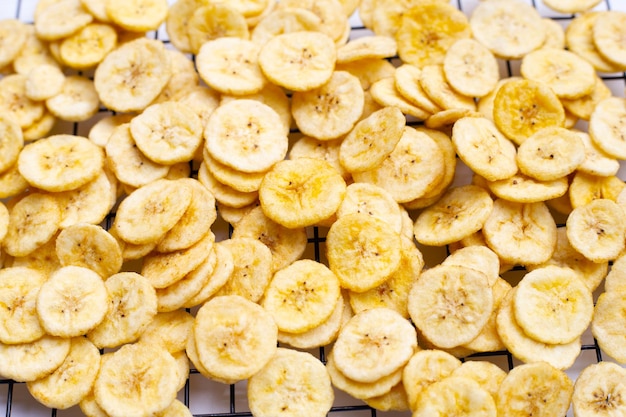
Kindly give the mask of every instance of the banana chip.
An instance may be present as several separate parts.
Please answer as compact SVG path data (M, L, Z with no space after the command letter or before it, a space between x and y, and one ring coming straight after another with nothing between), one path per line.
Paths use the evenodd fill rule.
M575 415L579 417L589 417L598 416L612 412L621 413L626 412L626 405L622 399L626 393L626 389L623 382L626 377L626 372L623 367L607 361L587 365L580 373L576 379L572 399L572 405Z
M36 33L38 37L44 40L49 41L57 40L71 35L92 22L93 18L82 5L80 0L62 0L47 4L41 4L37 11L34 24Z
M457 41L447 49L443 62L443 68L446 79L453 89L466 96L473 97L482 97L493 91L499 79L499 70L497 62L491 51L477 41L472 39L462 39Z
M606 59L598 50L595 44L593 34L593 28L601 12L589 11L577 15L570 23L567 27L565 33L567 48L571 51L582 57L592 64L597 71L610 73L620 71L619 66Z
M116 24L125 30L137 32L144 32L157 29L165 20L168 10L168 4L166 0L106 0L105 9L108 17Z
M621 364L626 363L626 349L624 349L624 334L622 330L626 319L626 314L624 314L624 306L626 303L626 294L622 291L616 291L602 293L597 300L591 325L592 334L596 339L600 348L610 357Z
M198 53L204 43L224 37L229 38L249 39L249 32L245 17L229 2L213 3L201 2L196 7L191 16L185 24L190 46L190 52Z
M79 69L85 69L94 67L103 60L105 56L115 48L117 44L117 33L114 27L108 24L102 23L91 23L72 35L63 39L59 47L59 52L63 63L72 68Z
M624 35L624 24L626 21L626 12L611 10L599 14L593 26L592 39L599 53L607 60L621 69L626 68L626 50L619 40Z
M428 386L421 394L415 407L414 417L437 416L446 416L461 410L469 410L466 415L471 416L486 416L493 417L497 416L495 400L490 393L475 381L469 378L461 376L452 375L450 376Z
M61 365L67 356L70 350L71 342L69 338L56 337L47 334L32 342L20 344L0 344L0 375L18 382L27 382L36 380L42 378L51 373Z

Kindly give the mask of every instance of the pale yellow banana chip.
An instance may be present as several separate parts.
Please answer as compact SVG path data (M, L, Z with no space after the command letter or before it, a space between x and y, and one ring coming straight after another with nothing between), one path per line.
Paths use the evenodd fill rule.
M239 296L222 296L214 298L206 303L198 310L193 328L196 348L201 364L214 375L218 378L229 380L241 380L249 378L261 370L274 356L277 349L277 328L270 313L258 305Z
M301 257L306 249L307 241L307 236L305 228L288 228L273 221L264 214L262 207L258 206L247 212L233 227L232 238L245 237L253 238L257 239L267 246L272 251L272 271L277 271L290 265Z
M451 86L447 80L444 72L443 65L437 64L423 66L420 78L420 85L431 100L444 110L460 109L475 110L476 106L472 97L461 94L455 91Z
M567 236L572 246L586 258L594 262L603 262L617 258L624 248L624 225L623 220L624 212L620 206L612 200L606 199L596 199L587 204L575 208L567 219Z
M39 101L48 99L62 92L65 76L61 70L56 65L44 64L34 68L28 72L26 82L26 96L32 100Z
M484 273L488 280L490 288L499 280L500 262L497 254L485 246L473 245L458 249L453 252L444 259L441 263L443 265L454 265L468 267Z
M2 52L0 55L0 67L5 67L13 62L27 42L29 32L26 24L16 19L3 19L0 23L0 49Z
M610 97L612 93L603 80L596 75L596 81L593 90L588 94L577 99L567 100L569 99L561 99L564 107L567 111L584 120L589 120L593 111L598 103L603 100Z
M592 417L605 415L609 415L614 412L618 414L626 412L626 404L623 399L625 394L626 389L623 383L626 373L623 367L607 361L597 363L593 363L585 367L576 378L572 399L572 407L574 412L577 417Z
M245 17L229 2L200 2L195 9L186 23L186 31L189 39L190 51L197 54L204 43L224 37L245 39L249 39L249 32Z
M273 83L294 91L304 91L322 86L329 80L332 75L336 61L336 49L332 38L320 32L300 31L275 36L262 47L259 53L259 63L265 76Z
M546 127L537 131L525 140L517 149L516 161L521 173L541 181L549 181L564 177L574 172L585 159L585 148L580 137L572 131L558 127Z
M38 270L24 267L8 267L0 270L1 303L4 307L0 319L0 343L9 344L16 344L33 342L44 335L45 331L40 324L36 309L36 301L40 286L45 282L47 276Z
M402 383L400 382L393 387L389 392L381 395L363 399L364 402L370 407L380 411L409 411L409 406L406 391Z
M41 6L36 15L34 24L36 33L39 38L49 41L57 40L71 35L93 21L93 17L82 5L80 0L61 0L50 4Z
M370 36L364 36L351 41L337 49L337 64L357 61L362 59L381 58L391 58L395 56L397 52L397 45L395 39L387 36L374 35Z
M366 182L375 184L391 193L395 200L400 203L411 201L423 196L430 191L442 180L444 173L444 161L443 152L437 143L429 135L406 125L402 137L390 155L375 169L363 172L353 173L353 177L356 182Z
M276 8L259 22L254 28L251 33L250 39L257 45L261 46L275 36L282 34L303 31L320 31L321 27L321 19L313 12L302 7Z
M482 229L485 222L490 216L494 204L488 192L480 187L472 185L453 187L445 193L438 202L422 211L417 218L414 225L414 234L417 241L423 244L433 246L442 246L457 241Z
M417 339L415 331L408 321L393 310L385 308L375 308L355 314L341 330L333 347L333 353L335 364L341 373L353 380L361 382L372 383L401 369L409 360L417 348Z
M541 48L524 56L520 69L521 73L524 78L543 83L550 86L558 97L568 99L576 99L592 92L596 81L595 71L592 65L584 59L572 52L562 49Z
M218 206L220 205L238 209L248 206L258 201L258 191L243 192L236 189L231 186L221 183L208 168L208 163L202 162L198 174L198 181L209 190L214 196Z
M571 269L554 266L546 266L527 273L517 286L514 298L514 312L516 321L527 335L538 341L550 344L566 344L574 341L580 337L590 324L593 311L593 302L591 290L585 285Z
M300 7L313 12L320 18L320 26L321 32L327 35L336 42L340 41L344 35L348 22L347 18L343 11L343 6L339 0L283 0L277 3L277 8L287 8Z
M348 133L360 118L363 110L364 97L362 88L358 78L345 71L334 71L327 83L317 88L296 92L292 95L292 113L294 120L300 131L306 135L322 140L334 139Z
M619 292L626 288L626 281L624 277L626 257L622 254L613 262L610 269L607 274L605 274L604 288L606 292Z
M620 128L621 121L626 113L626 99L619 97L609 97L599 102L596 106L590 117L589 124L589 133L594 144L607 154L618 159L624 159L626 156L626 149Z
M590 135L586 132L580 131L574 131L581 139L585 148L585 158L582 163L578 166L578 171L584 172L596 176L615 176L619 170L619 163L617 159L609 156L601 150L599 148L591 139Z
M11 256L25 256L30 254L39 248L51 239L57 233L61 219L61 210L55 198L49 194L37 193L32 193L19 200L10 210L8 229L2 243L4 251Z
M257 60L259 54L257 45L249 40L232 37L225 37L205 42L200 48L196 57L196 65L201 78L210 87L224 94L240 95L253 94L261 91L266 81Z
M335 397L331 384L331 380L327 370L323 363L309 353L283 348L278 348L273 357L266 366L248 380L248 388L247 393L249 406L253 414L258 417L299 416L321 417L326 416L332 406Z
M0 117L0 173L8 172L12 166L16 165L20 153L24 145L24 140L21 128L12 117Z
M117 201L117 195L118 185L117 181L109 171L103 170L95 179L84 185L76 189L57 193L55 195L62 210L62 219L60 224L60 228L66 228L72 225L80 223L99 224L104 221Z
M72 337L69 352L62 364L51 374L26 384L28 391L37 401L49 408L66 409L76 405L91 391L100 367L100 353L94 344L84 337Z
M606 177L604 176L592 175L578 170L574 175L569 188L569 198L572 208L583 206L597 199L605 199L617 201L618 197L626 186L623 180L615 175Z
M497 415L496 406L493 396L475 380L462 376L458 376L453 374L448 377L429 385L421 394L415 406L416 410L413 414L414 417L433 416L447 416L459 410L467 410L466 415L471 416L487 416L494 417Z
M398 233L390 229L386 222L363 213L355 213L341 217L333 223L327 235L326 247L328 260L330 268L338 277L343 288L359 292L367 291L381 284L399 267L401 258L400 250L401 246L401 239Z
M116 24L122 28L130 31L139 32L143 32L157 29L160 24L164 22L167 15L168 8L168 4L166 0L133 0L129 1L117 0L106 0L105 9L108 17Z
M220 162L231 167L244 172L260 172L265 171L284 158L287 152L288 144L287 136L284 130L279 114L269 106L256 100L246 99L239 99L221 105L211 115L204 130L205 146L211 156Z
M610 10L605 12L601 12L597 17L593 26L592 39L599 53L606 59L621 69L626 68L626 48L621 44L620 40L624 33L624 24L626 21L626 12L614 10Z
M45 108L44 102L30 100L26 94L26 83L28 78L26 74L12 74L3 77L0 81L0 109L5 116L13 119L22 129L26 129L43 116Z
M461 94L471 97L482 97L486 95L494 89L499 79L499 71L497 62L491 51L477 41L469 38L458 40L447 49L443 62L443 68L446 79L452 88Z
M221 242L217 242L214 246L215 254L217 259L216 264L208 280L200 290L200 291L186 301L184 307L191 308L202 304L212 297L229 279L234 271L234 259L231 251L226 244L222 244Z
M470 17L469 22L473 37L488 48L499 58L512 59L517 59L538 48L544 43L546 34L545 28L541 22L541 17L538 11L530 5L520 0L490 1L482 2L475 8Z
M139 341L146 344L153 345L157 345L162 347L172 354L181 352L185 349L188 340L191 336L194 323L194 317L184 309L179 309L169 312L163 312L157 313L141 335Z
M4 204L0 202L0 244L8 232L8 227L10 216L9 212L7 208Z
M118 114L116 115L107 115L98 120L90 129L88 134L88 138L97 145L105 148L116 127L126 123L129 123L133 116L132 114Z
M310 158L300 158L293 160L286 160L278 162L265 176L259 190L259 197L264 214L274 221L288 228L304 227L313 225L332 216L338 208L345 194L346 184L341 175L328 163L322 160Z
M219 94L213 90L203 86L197 86L190 89L177 101L187 105L190 108L200 117L203 128L213 111L219 106L220 100Z
M450 265L441 265L423 272L418 280L413 286L409 295L408 310L412 320L423 335L433 344L442 348L452 348L469 342L477 336L487 322L493 310L493 293L490 288L487 276L481 272L465 267Z
M425 120L431 115L428 111L414 104L410 100L405 98L399 91L396 86L395 78L391 76L377 80L373 83L369 91L373 100L381 106L384 107L396 107L400 109L402 113L409 115L419 120Z
M460 159L471 168L473 172L477 173L489 181L503 180L511 177L517 172L516 149L512 142L505 137L489 119L478 117L470 117L457 120L452 129L452 142Z
M400 95L416 106L423 109L428 112L434 114L442 110L441 107L432 101L421 86L420 81L422 71L419 67L408 64L403 64L397 68L394 74L395 86Z
M155 290L146 278L134 272L121 272L110 277L104 282L110 301L110 306L103 320L94 328L87 333L87 337L99 348L111 348L136 341L157 313L157 300Z
M530 80L513 79L506 82L498 89L494 101L493 116L495 124L502 133L518 145L534 133L542 128L551 126L562 127L565 120L565 115L563 106L554 92L545 84ZM500 2L496 0L494 4Z
M396 69L388 60L382 59L364 59L362 60L341 64L336 64L335 70L340 71L347 71L359 78L364 91L368 91L373 83L384 78L393 77Z
M556 20L546 17L542 18L542 23L545 28L545 40L541 48L550 48L565 49L565 30L563 26Z
M97 404L111 417L119 417L131 415L148 415L159 412L167 408L176 398L176 383L178 371L176 359L161 346L144 343L134 343L123 346L101 363L100 370L94 384L94 393Z
M53 273L41 287L37 297L37 312L43 327L48 334L64 337L71 337L83 335L96 326L102 321L108 310L109 298L103 279L96 273L87 268L76 266L64 266Z
M373 168L381 163L393 150L402 136L406 120L400 109L393 107L386 107L373 113L366 118L358 122L342 141L339 151L340 164L349 172L365 171Z
M123 260L121 250L117 241L105 230L101 226L83 223L79 223L66 228L60 232L56 239L56 249L57 255L62 266L66 266L73 265L88 268L96 272L104 279L116 273L121 269Z
M545 0L544 2L547 6L556 11L564 14L571 13L573 14L587 11L591 9L601 2L598 0L562 0L558 1L552 0Z
M94 85L101 101L109 109L120 112L143 110L159 95L167 83L171 75L171 67L166 49L162 42L146 38L140 38L123 44L110 52L98 66L94 75Z
M84 27L74 34L62 40L59 49L62 62L72 68L79 69L85 69L94 67L103 60L106 55L114 49L117 43L117 33L114 27L108 24L102 23L92 23Z
M514 298L516 289L512 288L505 296L502 301L498 310L496 321L497 331L506 349L510 351L514 357L525 363L545 362L558 369L568 369L575 363L576 359L581 353L581 339L565 344L546 344L531 338L526 334L515 320L514 307Z
M178 50L168 49L167 53L169 56L172 68L172 75L159 95L155 99L152 103L159 103L167 101L176 101L180 102L182 97L199 87L200 78L195 68L194 62L184 54Z
M78 122L87 120L97 113L99 104L99 97L94 85L93 81L83 76L66 76L60 93L46 100L46 107L51 114L60 119L70 121Z
M591 325L592 334L596 339L602 351L619 363L622 364L626 363L626 351L624 348L624 335L622 330L626 319L624 312L624 306L626 302L626 293L622 291L615 291L602 293L599 297L595 306L593 319Z
M23 382L34 381L43 377L51 373L61 365L69 353L71 342L69 338L64 338L52 336L47 334L32 342L20 344L6 344L0 343L0 375L18 382Z
M600 15L600 12L589 11L584 13L578 14L570 23L567 27L565 32L566 40L566 45L568 49L582 57L592 64L597 71L610 73L619 71L619 66L606 59L599 52L595 44L593 37L593 28L597 19Z
M343 138L340 138L335 140L321 141L317 139L306 136L302 136L293 143L290 148L287 157L288 159L309 158L315 158L324 160L329 163L340 173L344 180L349 181L351 177L350 173L345 170L340 162L340 148Z
M573 383L565 372L554 368L546 363L522 364L511 370L502 382L495 399L499 415L505 415L513 417L527 416L531 413L535 416L550 416L565 415L569 407L573 391Z
M448 48L458 40L470 37L471 31L467 16L459 10L451 5L443 2L424 2L417 4L403 14L395 36L398 46L398 54L403 62L414 65L421 68L428 65L437 64L442 64Z
M488 391L491 395L495 395L502 381L508 373L494 363L483 360L470 360L465 362L464 362L452 372L451 376L460 377L464 377L472 379L477 382L482 387Z
M61 267L60 263L56 255L55 244L55 234L47 242L40 246L36 250L25 256L13 257L10 266L13 267L25 267L37 270L48 275ZM5 267L9 267L9 262L5 263ZM4 256L8 258L8 255L3 251Z
M17 73L25 75L36 67L43 64L47 64L59 67L60 66L56 59L51 54L49 44L48 42L42 40L36 35L34 25L26 25L26 40L17 56L14 57L12 64L13 68Z

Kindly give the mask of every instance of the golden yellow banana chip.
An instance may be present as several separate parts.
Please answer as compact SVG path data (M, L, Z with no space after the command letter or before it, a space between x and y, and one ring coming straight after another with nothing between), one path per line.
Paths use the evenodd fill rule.
M351 177L350 173L344 168L340 162L340 148L343 138L339 138L335 140L321 141L317 139L306 136L302 136L292 144L287 155L287 159L308 158L315 158L324 160L329 163L340 173L344 180L349 181Z
M575 415L581 417L589 417L598 416L612 412L622 413L626 412L626 405L622 399L625 393L623 382L626 375L624 368L611 362L604 361L597 363L593 363L585 367L576 378L572 399L572 405Z
M321 417L326 416L333 404L335 398L329 374L324 364L310 353L283 348L278 348L273 357L266 366L248 380L248 388L247 393L249 406L254 415L260 417L278 417L300 416Z
M214 196L218 206L239 209L251 205L258 201L258 191L243 192L236 189L231 186L221 183L208 168L208 163L202 162L198 174L198 181L209 190Z
M60 45L59 50L63 63L75 69L85 69L94 67L103 60L106 55L114 49L117 43L117 33L114 27L105 23L91 23L72 35L63 39Z
M395 36L398 46L398 54L403 62L414 65L421 68L428 65L437 64L442 64L447 50L455 42L460 39L469 38L471 34L470 26L466 15L452 5L441 2L424 2L415 5L403 14Z
M18 382L27 382L36 380L42 378L51 373L61 365L67 356L70 350L71 342L69 338L65 338L53 336L47 334L32 342L20 344L6 344L0 343L0 375Z
M497 414L495 401L492 395L476 381L467 377L453 374L448 377L429 385L421 394L415 406L416 411L413 414L414 417L437 416L446 416L460 409L467 410L467 416L488 416L495 417Z
M322 160L310 158L300 158L293 160L286 160L278 162L265 176L259 190L259 199L265 215L274 221L288 228L295 228L313 225L332 216L338 208L345 194L346 184L341 175L328 163Z
M173 355L184 350L190 337L194 323L194 317L184 309L179 309L169 312L161 312L157 313L147 326L141 335L139 341L150 345L160 346L164 348Z
M168 11L168 4L166 0L133 0L129 1L117 0L106 0L105 9L108 17L116 24L122 28L130 31L139 32L143 32L157 29L160 24L164 22Z
M617 201L618 197L625 187L624 181L615 175L609 176L601 176L589 174L579 170L574 175L569 188L569 198L572 208L580 207L587 204L596 199L605 199Z

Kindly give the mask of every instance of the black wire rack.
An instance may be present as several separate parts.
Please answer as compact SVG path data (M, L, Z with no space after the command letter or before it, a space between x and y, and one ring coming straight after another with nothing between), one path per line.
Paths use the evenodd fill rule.
M189 377L178 398L187 405L195 417L221 417L252 416L247 405L245 381L229 386L208 380L192 368ZM66 410L46 409L29 396L25 384L6 379L0 379L0 417L71 416L83 415L76 406ZM334 417L363 417L367 416L408 417L411 412L380 412L336 390L336 401L329 414ZM585 365L602 361L604 356L588 330L583 337L582 350L578 360L567 372L574 380ZM14 18L26 22L31 22L37 0L0 0L0 18ZM505 370L511 370L520 363L510 352L504 351L477 353L461 360L485 360L495 363ZM323 262L325 230L315 227L308 230L308 247L305 256ZM553 19L565 27L575 16L556 13L551 10L539 0L525 0L539 11L542 16ZM626 84L626 73L599 74L615 95L623 97ZM87 135L90 126L85 123L62 123L54 129L67 133ZM626 11L626 0L604 0L595 9L600 10L619 10ZM480 0L452 0L451 3L469 16ZM501 75L506 76L519 75L519 62L511 61L501 61ZM357 15L350 19L352 28L351 37L357 37L370 33L360 22ZM228 237L233 228L224 223L217 226L216 236ZM169 44L165 30L162 28L148 35ZM326 347L310 351L324 362L327 354ZM99 112L101 116L112 114L108 109L101 108ZM106 227L111 225L114 214L110 214L106 221ZM517 268L508 273L514 278L515 274L523 271ZM192 175L197 175L197 167L192 167ZM626 173L620 173L622 179ZM445 247L443 257L447 254Z

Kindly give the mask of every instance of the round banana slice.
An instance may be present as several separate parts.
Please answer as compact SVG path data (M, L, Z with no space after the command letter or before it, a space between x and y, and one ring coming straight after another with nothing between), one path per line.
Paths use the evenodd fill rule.
M113 227L116 233L122 240L134 244L144 244L155 242L174 226L184 214L190 204L192 192L190 188L184 183L162 179L150 183L135 190L121 202L117 212Z
M279 161L283 160L287 152L288 142L280 116L271 107L256 100L246 99L239 99L221 105L211 115L204 129L205 146L210 155L220 162L231 167L244 172L261 172L266 171Z
M514 298L514 312L516 321L527 335L541 342L551 344L566 344L578 339L590 324L593 312L593 303L592 294L588 287L580 280L575 272L568 268L563 268L555 266L546 266L527 273L517 286Z
M504 262L522 265L543 263L551 257L556 245L556 223L544 202L530 203L520 203L510 202L503 199L498 199L494 202L492 212L483 225L483 234L488 245L500 258Z
M334 71L327 83L307 91L295 91L292 97L292 114L295 122L300 131L306 135L322 140L334 139L350 132L363 113L364 93L358 78L345 71Z
M34 68L28 72L26 82L26 96L30 99L36 101L46 100L53 97L62 91L65 79L65 75L63 73L57 66L48 64L43 64Z
M495 124L502 133L518 145L538 130L550 126L563 127L565 120L565 112L559 99L553 91L545 84L530 80L513 79L504 83L497 91L494 101L493 116ZM504 3L496 0L481 4L494 3Z
M402 369L399 369L394 372L375 381L370 383L357 381L347 377L337 368L334 357L334 352L332 349L327 355L327 361L326 366L332 382L333 386L355 398L360 399L364 399L388 393L394 386L401 382L402 376Z
M23 129L28 128L43 116L45 111L45 103L29 99L26 93L26 87L28 76L25 74L10 74L3 77L0 81L0 109L5 117L11 118Z
M381 395L363 399L366 404L372 408L382 412L391 411L397 411L402 412L409 411L409 408L406 391L401 382L392 387L393 388L388 392Z
M109 297L102 278L96 273L87 268L76 266L65 266L53 273L41 287L37 297L37 312L43 327L48 334L65 337L70 337L83 335L100 323L108 311Z
M566 223L568 239L573 247L586 258L594 262L604 262L616 259L623 250L625 245L624 236L626 226L623 221L624 212L618 204L608 199L596 199L587 204L575 208L569 216Z
M248 40L232 37L224 37L205 42L199 50L196 59L196 64L200 77L210 87L224 94L240 95L253 94L261 91L266 81L257 61L258 55L258 48L256 44Z
M497 331L505 347L512 353L514 357L525 363L545 362L558 369L567 369L572 366L581 352L581 342L580 338L566 344L548 344L540 342L528 336L519 325L515 319L514 306L514 300L516 288L512 288L504 297L498 310L496 321Z
M8 254L16 257L29 255L46 243L57 233L61 219L61 209L57 201L52 195L40 193L32 193L19 200L10 210L8 229L2 243L4 251Z
M0 117L0 173L6 173L11 167L15 165L18 160L19 155L24 145L24 140L21 128L11 117L4 117Z
M550 86L559 98L574 99L582 97L592 92L596 81L595 68L584 59L572 52L561 49L542 48L524 56L521 64L520 71L524 78L543 83Z
M542 22L545 28L546 34L545 40L541 48L550 48L565 49L565 31L563 27L557 22L559 21L546 17L542 18Z
M275 36L287 33L302 31L321 31L321 19L313 12L307 9L300 7L293 7L289 8L278 8L274 10L259 22L254 28L251 33L250 39L259 46L262 46Z
M332 38L320 32L300 31L275 36L262 47L259 53L259 63L265 76L273 83L293 91L304 91L319 87L326 83L332 75L336 61L336 48Z
M218 378L232 381L247 379L261 370L264 366L270 362L277 349L277 328L271 314L255 303L238 296L220 296L214 298L206 303L198 310L193 328L197 351L201 364L214 375Z
M51 374L26 384L28 391L38 402L49 408L66 409L77 404L91 391L100 367L100 353L95 345L84 337L72 337L69 352L62 364Z
M414 417L437 416L448 416L460 410L469 410L463 414L469 416L476 416L494 417L497 415L496 406L493 396L477 382L467 377L453 375L429 385L421 394L415 406L416 411L413 414Z
M245 237L234 238L221 241L230 251L233 257L234 268L227 282L221 287L215 296L233 295L237 295L253 302L258 302L262 297L272 277L271 263L272 259L271 250L265 245L257 239Z
M122 0L106 0L105 9L108 17L117 25L126 30L137 32L144 32L157 29L166 19L168 8L168 4L166 0L132 0L128 1Z
M129 119L120 125L114 128L107 140L105 148L107 159L107 164L119 181L133 187L141 187L166 176L169 170L168 166L154 162L143 154L136 145L135 141L131 135Z
M230 38L249 39L249 30L244 16L229 2L215 3L197 2L196 8L185 23L185 28L188 36L190 51L197 54L204 43L224 37Z
M602 351L619 363L622 364L626 363L626 353L624 335L621 330L626 322L626 316L624 307L626 304L626 293L619 291L602 293L597 300L591 325L592 334L596 339Z
M380 219L388 223L394 231L400 233L402 229L402 218L400 206L387 191L380 187L373 184L365 183L353 183L347 186L345 196L337 211L337 217L339 218L352 213L363 213Z
M101 101L109 109L120 112L126 112L142 110L148 106L162 91L172 74L169 58L163 43L156 40L145 38L140 38L123 44L108 54L98 66L94 74L94 85Z
M353 173L353 177L356 182L368 182L383 188L389 192L397 202L402 203L411 201L423 196L430 191L442 180L445 170L443 152L437 142L428 135L409 126L405 126L402 137L394 149L380 165L372 170Z
M258 191L243 192L236 189L231 186L221 183L208 168L208 163L202 161L198 173L198 181L209 190L214 196L218 206L239 209L251 205L258 201Z
M87 137L98 146L105 148L114 130L119 126L126 123L129 123L134 115L130 114L119 114L115 115L107 115L98 120L90 129Z
M403 113L419 120L425 120L431 115L428 111L419 106L414 104L411 100L404 97L397 88L395 78L391 76L389 76L374 82L371 86L369 91L373 100L382 107L397 107Z
M351 174L343 168L340 162L340 148L343 138L339 138L334 140L323 141L303 135L292 144L286 159L311 158L321 159L331 164L341 175L348 182L351 178Z
M99 348L111 348L136 341L157 313L157 300L155 290L146 278L134 272L121 272L110 277L104 282L110 301L110 306L103 320L94 328L87 333L87 337Z
M79 30L93 21L93 17L82 5L80 0L60 0L50 4L41 6L36 14L34 25L37 36L41 39L48 41L57 40L71 35Z
M467 16L452 5L441 2L426 2L417 4L403 14L395 36L398 45L398 54L403 62L414 65L421 68L427 65L443 63L447 49L458 40L470 37L471 32Z
M626 117L626 99L618 97L609 97L599 102L596 106L590 117L589 124L589 133L594 144L595 144L608 155L618 159L626 159L626 144L622 130L622 126Z
M474 39L461 39L452 44L447 50L443 62L443 69L446 79L452 88L463 95L471 97L482 97L486 95L494 89L499 79L499 70L497 61L491 51Z
M626 413L626 403L624 400L626 393L626 387L623 382L626 378L626 370L622 367L614 363L604 361L586 366L580 373L576 379L572 399L573 410L576 417L594 417L615 414L617 415Z
M69 338L56 337L47 334L32 342L20 344L6 344L0 343L0 375L18 382L25 382L34 381L44 377L51 373L61 365L67 356L70 350L71 342Z
M446 257L441 263L443 265L454 265L468 267L484 273L488 277L489 286L493 287L499 278L500 264L499 258L492 250L485 246L476 246L464 247L456 250Z
M275 273L266 289L261 305L273 316L279 331L295 333L301 333L309 330L321 324L330 317L340 296L340 289L339 280L332 271L322 264L311 260L304 259L296 261Z
M545 28L541 22L541 17L537 10L529 4L519 0L508 1L490 0L479 4L472 13L469 20L472 34L476 40L487 47L495 55L499 58L508 59L517 59L542 46L545 40Z
M341 217L334 222L328 231L326 243L327 255L330 268L338 277L342 287L353 291L362 292L369 290L383 283L399 267L401 258L401 239L398 233L390 229L386 222L363 213L355 213Z
M605 177L615 176L619 170L619 163L617 159L609 156L604 152L592 141L591 137L588 133L581 131L574 131L581 139L585 148L585 159L578 167L578 171L584 172L596 176L607 176Z
M0 25L0 49L2 52L0 55L0 68L3 68L12 63L26 44L29 32L26 25L22 22L16 19L3 19Z
M123 260L121 249L116 239L100 226L90 224L80 223L68 227L61 231L56 239L56 252L62 266L66 266L73 265L88 268L96 272L105 280L110 276L116 273L121 269Z
M133 415L150 415L166 409L176 399L178 368L175 358L161 346L144 343L126 344L108 356L106 360L102 361L99 372L94 384L94 393L97 404L111 417L119 417Z
M579 170L574 175L569 188L569 199L572 208L583 206L597 199L605 199L617 201L620 194L626 187L626 185L622 179L617 176L598 176L585 173Z
M103 170L97 178L77 189L56 193L58 203L62 209L62 219L59 227L62 229L80 223L99 224L103 222L117 201L117 191L118 187L117 182L111 173Z
M278 162L265 176L259 190L259 199L265 215L274 221L288 228L304 227L313 225L332 216L337 210L345 194L346 184L341 175L328 163L320 159L306 158L299 158L294 160L286 160Z
M0 312L0 343L9 344L17 344L33 342L44 335L45 331L40 324L36 309L36 303L37 295L41 286L47 279L45 274L35 269L23 267L9 267L0 270L0 303L5 307Z
M66 76L60 93L46 100L46 107L51 114L62 120L78 122L87 120L97 113L99 104L99 98L93 82L89 79L83 76Z
M495 397L498 415L505 415L513 417L518 417L531 415L536 416L550 416L565 415L569 407L573 391L573 383L565 372L554 368L548 364L539 362L531 364L524 364L516 367L510 371L503 381Z
M521 173L541 181L548 181L555 180L573 173L585 159L585 148L578 134L565 128L555 127L546 127L537 131L529 137L518 147L516 161Z
M626 280L625 276L626 270L626 257L622 253L612 264L610 270L607 275L605 272L606 278L604 282L604 290L607 292L619 292L626 288Z
M227 245L217 241L214 247L216 259L216 264L208 279L208 280L198 292L185 302L184 308L190 308L201 305L209 299L226 284L232 274L233 274L235 266L234 259L232 252Z
M422 392L430 385L451 375L453 371L461 366L461 361L450 354L438 349L419 350L411 357L409 361L403 369L402 382L407 394L408 403L411 410L417 410L417 402Z
M620 67L605 58L601 55L596 46L593 37L593 28L597 19L601 13L596 11L591 11L579 14L573 19L567 27L565 32L567 49L582 57L592 64L597 71L609 73L620 71Z
M232 238L245 237L253 238L257 239L267 246L272 251L272 271L277 271L290 265L301 257L306 249L307 241L307 236L305 228L288 228L273 221L264 214L262 207L259 206L254 208L244 215L233 227Z
M139 150L147 157L157 163L165 165L172 165L176 163L190 161L202 143L202 125L199 117L185 105L177 102L170 101L151 105L140 114L133 118L130 123L130 132Z
M449 189L438 202L427 208L418 215L414 225L414 234L417 241L423 244L431 246L443 246L450 243L455 242L480 230L490 215L494 204L488 192L482 188L474 185L466 185Z
M589 120L597 104L603 100L610 97L612 93L603 80L596 75L596 81L593 90L588 94L576 99L561 99L564 107L567 111L584 120Z
M458 377L465 377L474 380L482 387L488 391L491 395L495 395L502 381L508 373L494 363L483 360L471 360L462 363L459 367L454 370L451 376Z
M413 286L409 295L408 309L412 320L423 335L435 345L441 348L452 348L469 342L477 336L487 322L493 310L493 294L486 275L473 269L452 265L441 265L422 272L421 276Z
M386 107L373 113L366 118L358 122L342 141L339 151L340 163L347 171L352 172L364 171L375 168L390 154L401 138L407 120L398 107Z
M606 59L617 66L621 69L626 68L626 50L620 40L625 32L624 24L626 23L626 13L622 11L611 10L599 14L593 26L592 39L599 53Z
M278 348L274 356L266 366L248 380L247 396L251 412L257 417L295 417L300 416L321 417L326 416L333 404L334 395L329 374L323 363L309 353L282 348Z
M92 68L102 61L106 55L114 49L117 43L117 33L114 27L108 24L102 23L92 23L84 27L74 34L62 40L59 48L59 52L63 63L71 68L80 69Z
M371 383L391 374L400 369L407 363L417 348L417 337L414 329L408 321L393 310L385 308L376 308L357 313L342 328L333 347L333 353L335 364L341 373L353 380L361 382Z
M10 217L9 211L7 207L1 202L0 203L0 244L8 232L8 228Z
M431 100L422 87L420 83L422 70L416 66L408 64L403 64L397 68L393 75L396 89L404 98L412 103L416 106L423 109L428 112L434 114L442 110L439 105L436 104Z
M278 3L277 9L300 7L313 12L320 18L320 31L324 33L337 42L341 40L344 34L347 23L347 18L343 12L343 7L340 1L336 0L283 0Z
M139 342L151 345L157 345L163 347L172 354L182 352L186 348L188 340L191 336L194 323L194 317L184 309L180 309L169 312L159 312L147 326L140 337Z
M459 109L476 110L476 105L472 97L461 94L455 91L451 86L447 80L444 72L443 65L438 64L434 65L429 65L422 67L421 76L419 81L421 86L432 101L445 110Z
M14 256L10 264L11 267L24 267L37 270L42 273L48 275L61 267L60 263L56 255L55 246L55 234L50 239L36 250L25 256L15 257ZM7 254L3 251L2 253L6 260L5 267L9 267L9 259Z
M355 62L362 59L379 58L391 58L395 56L397 52L397 44L394 38L378 35L364 36L351 41L337 49L337 63Z
M517 172L516 149L513 143L505 137L489 119L478 117L468 117L457 120L452 129L452 142L460 159L475 172L489 181L503 180L511 177Z

